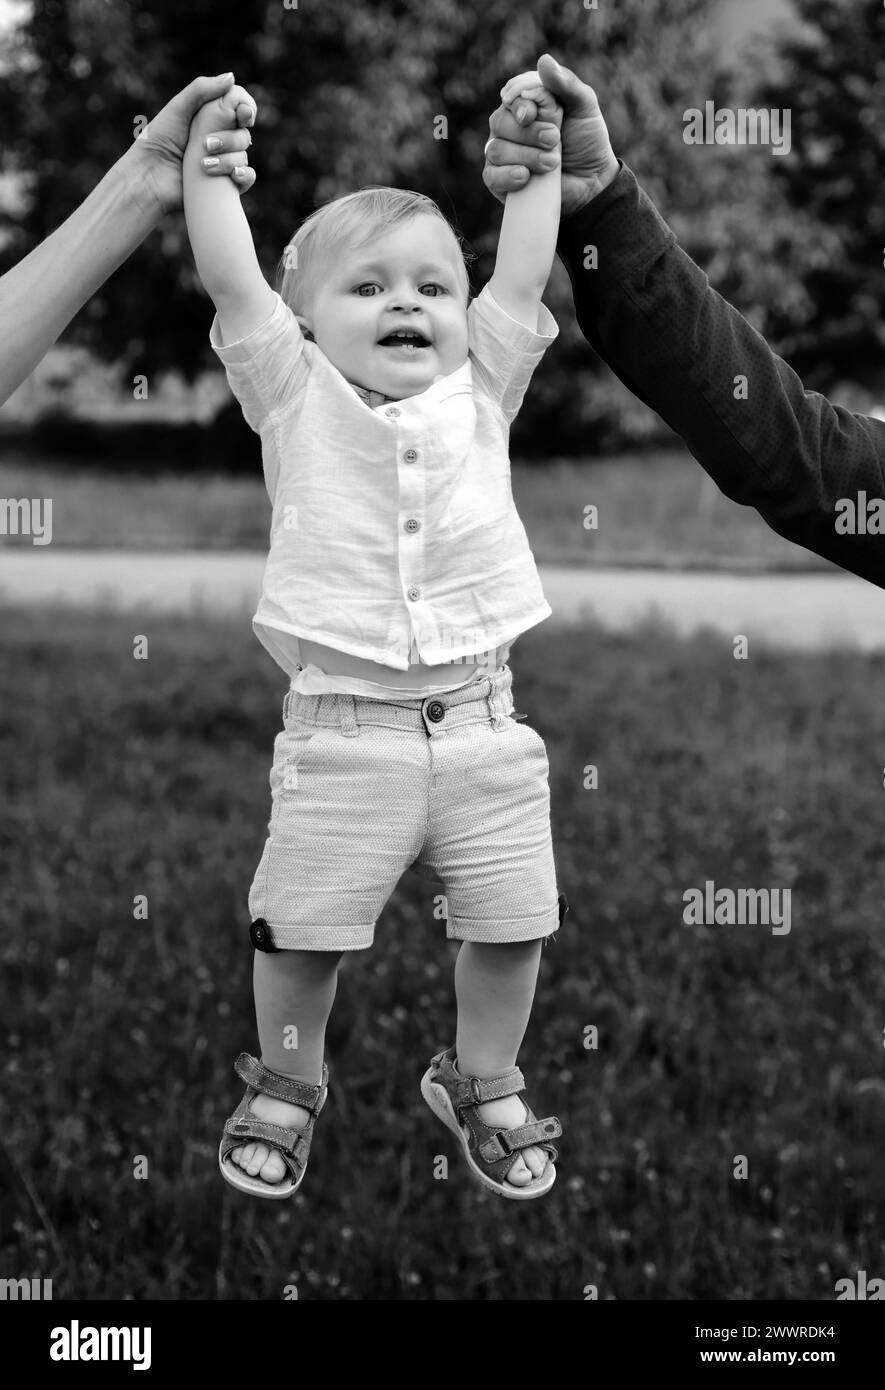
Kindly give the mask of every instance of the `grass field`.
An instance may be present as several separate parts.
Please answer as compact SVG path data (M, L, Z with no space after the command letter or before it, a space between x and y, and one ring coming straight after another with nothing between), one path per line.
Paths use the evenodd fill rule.
M685 450L675 448L646 455L631 454L584 463L556 458L546 467L513 464L513 494L539 563L621 563L801 569L830 569L828 563L774 534L755 512L725 499ZM115 549L266 548L271 508L262 480L159 472L156 476L91 472L30 461L12 454L0 466L0 498L53 498L53 546ZM585 506L598 508L598 530L584 529ZM30 538L9 539L2 544L30 544Z
M515 669L517 703L548 741L558 872L573 911L544 957L534 1016L520 1057L534 1110L563 1120L559 1182L548 1200L505 1204L469 1184L452 1144L418 1096L417 1081L432 1053L453 1039L452 951L432 910L438 887L407 874L380 919L375 948L346 959L328 1037L331 1084L304 1187L292 1203L260 1205L227 1190L215 1171L219 1127L243 1091L231 1067L240 1049L255 1050L245 896L265 834L270 754L280 715L283 682L247 628L165 622L152 632L149 661L133 661L129 623L65 615L5 615L0 684L2 995L4 1086L0 1276L52 1277L54 1298L279 1299L289 1283L306 1299L580 1300L591 1283L603 1299L832 1299L837 1278L885 1276L884 835L885 662L856 655L732 660L730 643L679 643L657 629L626 639L588 630L564 642L542 627L520 641ZM681 921L683 889L716 885L791 887L792 931L779 937L763 926L687 928ZM133 896L149 895L149 921L133 920ZM599 765L599 790L582 789L585 764ZM436 1154L450 1158L448 1180L433 1179ZM599 1050L584 1049L586 1025L598 1026ZM748 1179L734 1179L735 1155L748 1156ZM148 1180L132 1177L137 1155L148 1158Z

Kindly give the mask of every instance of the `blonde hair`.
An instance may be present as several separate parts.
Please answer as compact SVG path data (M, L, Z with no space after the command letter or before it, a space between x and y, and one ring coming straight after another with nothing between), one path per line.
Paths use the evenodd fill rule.
M277 289L285 303L297 314L305 314L309 306L311 289L316 284L323 262L345 246L350 249L366 245L385 229L420 214L430 214L439 217L449 229L460 251L459 263L466 306L470 293L470 282L465 262L475 259L472 253L465 250L463 240L432 199L414 191L382 186L368 186L353 193L339 197L322 206L304 219L286 247L277 269Z

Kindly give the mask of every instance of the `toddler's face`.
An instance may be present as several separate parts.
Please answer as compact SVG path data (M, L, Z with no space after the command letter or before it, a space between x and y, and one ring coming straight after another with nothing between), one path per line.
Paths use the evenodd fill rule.
M459 275L460 254L454 237L440 217L423 213L383 233L367 245L338 254L325 268L307 314L299 317L312 331L317 344L347 380L397 399L423 392L439 376L451 374L468 359L468 334L463 272ZM405 331L415 335L411 344L390 336Z

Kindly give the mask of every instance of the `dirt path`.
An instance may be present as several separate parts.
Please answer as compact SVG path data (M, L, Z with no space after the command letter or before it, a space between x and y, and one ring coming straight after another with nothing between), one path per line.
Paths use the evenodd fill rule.
M681 636L708 627L730 638L742 633L782 648L814 649L845 645L867 650L885 650L885 592L848 574L758 575L588 568L577 566L541 566L541 576L555 624L574 625L593 617L612 629L628 630L653 617L670 623ZM259 592L265 558L254 551L149 553L112 551L76 552L30 547L0 550L0 603L13 605L59 603L84 608L185 613L202 610L210 614L251 615Z

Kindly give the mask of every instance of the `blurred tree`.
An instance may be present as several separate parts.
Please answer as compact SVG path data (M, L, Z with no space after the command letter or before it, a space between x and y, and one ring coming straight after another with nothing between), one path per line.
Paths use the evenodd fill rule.
M885 378L885 198L882 193L885 151L885 12L882 5L854 0L794 0L803 28L785 38L780 48L784 70L780 86L792 111L794 154L777 162L777 173L792 206L812 216L819 226L825 251L803 270L803 283L812 311L800 322L776 318L775 331L783 336L786 352L813 384L824 387L838 377L881 387Z
M458 0L300 0L296 7L256 0L221 7L209 0L158 6L154 0L36 0L32 14L1 50L0 116L5 134L0 171L19 171L27 194L25 209L0 219L7 265L52 230L97 181L135 132L135 124L198 73L232 69L260 102L260 119L251 156L260 180L246 204L260 258L269 276L299 221L319 203L361 185L381 182L416 188L435 198L476 254L471 276L477 290L490 275L501 209L481 184L482 150L502 82L549 49L597 87L617 149L674 222L688 250L715 265L719 284L764 327L766 312L786 322L809 313L800 276L812 241L773 190L768 152L689 146L683 141L683 111L730 90L710 35L710 0L623 0L594 9L561 0L486 0L480 8ZM190 376L213 360L207 341L210 307L199 289L181 218L169 218L82 312L69 335L119 364L124 376L176 366ZM637 432L635 409L591 375L589 350L573 322L567 279L559 266L547 297L563 330L527 399L514 431L517 446L542 452L613 442L618 434ZM447 118L446 139L435 138L435 117Z

